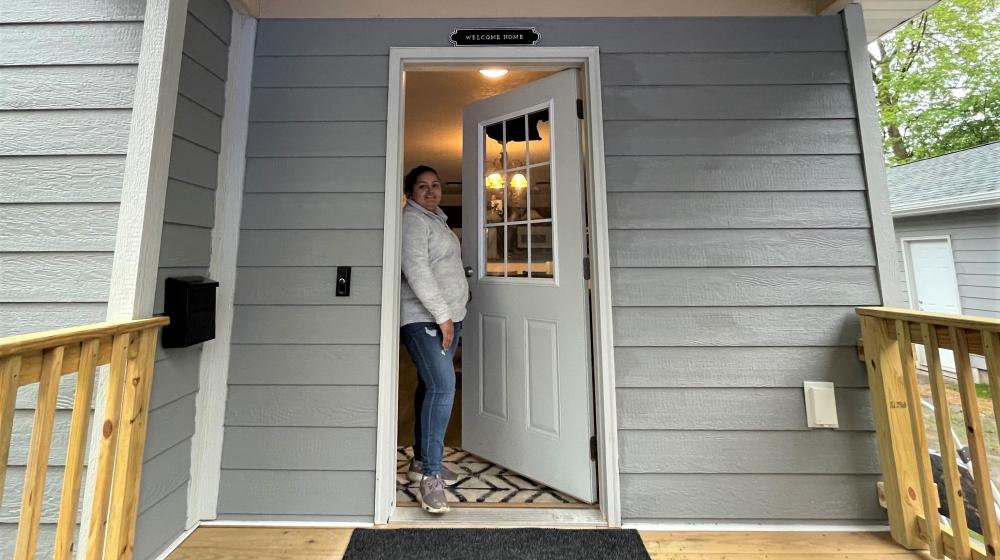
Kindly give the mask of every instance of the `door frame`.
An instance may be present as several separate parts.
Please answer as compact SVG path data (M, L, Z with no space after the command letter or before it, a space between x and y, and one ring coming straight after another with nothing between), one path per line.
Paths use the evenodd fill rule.
M948 246L948 251L951 256L952 269L955 289L954 294L959 307L959 313L962 313L961 297L957 277L957 271L955 265L953 248L950 235L934 235L928 236L901 237L900 239L907 293L910 308L914 309L918 309L916 297L915 273L915 269L910 249L911 242L928 241L937 241L944 240Z
M621 526L621 513L612 328L608 225L599 54L598 47L391 47L389 55L389 77L386 148L379 374L374 519L376 525L387 524L395 506L396 486L396 448L397 434L401 220L403 161L404 70L421 69L441 70L487 64L528 65L574 65L580 68L584 77L587 183L585 192L590 232L592 365L594 369L595 427L598 446L597 463L601 514L610 527Z

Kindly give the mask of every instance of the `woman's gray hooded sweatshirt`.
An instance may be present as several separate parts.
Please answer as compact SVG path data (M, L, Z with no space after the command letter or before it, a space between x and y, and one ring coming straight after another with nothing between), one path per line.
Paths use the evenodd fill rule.
M461 257L461 246L457 237L447 225L447 217L439 207L434 214L410 199L402 211L402 279L400 299L401 311L401 325L419 322L442 323L450 319L455 322L465 319L469 290Z

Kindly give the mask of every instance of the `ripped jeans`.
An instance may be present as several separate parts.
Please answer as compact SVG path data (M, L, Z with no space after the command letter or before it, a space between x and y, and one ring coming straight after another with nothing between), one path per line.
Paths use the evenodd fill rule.
M449 422L454 400L456 378L453 361L461 332L462 322L454 323L454 335L452 343L448 351L443 351L441 346L442 334L437 324L429 322L419 322L401 326L401 341L406 348L417 368L420 379L425 388L421 409L417 411L420 439L416 444L420 451L414 455L423 461L423 471L425 475L441 474L445 434Z

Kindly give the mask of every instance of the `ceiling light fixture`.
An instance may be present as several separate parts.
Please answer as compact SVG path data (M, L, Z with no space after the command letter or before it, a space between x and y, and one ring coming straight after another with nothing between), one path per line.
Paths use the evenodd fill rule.
M504 68L485 68L478 71L484 76L492 79L496 79L501 77L507 74L508 70Z

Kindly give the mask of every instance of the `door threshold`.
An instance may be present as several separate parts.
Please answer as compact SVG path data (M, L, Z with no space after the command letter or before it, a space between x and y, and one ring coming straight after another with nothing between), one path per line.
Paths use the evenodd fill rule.
M420 508L408 507L397 507L389 518L389 527L498 527L502 528L525 527L569 527L588 528L607 527L608 523L600 509L594 508L533 508L503 507L453 508L449 513L442 515L429 514Z

